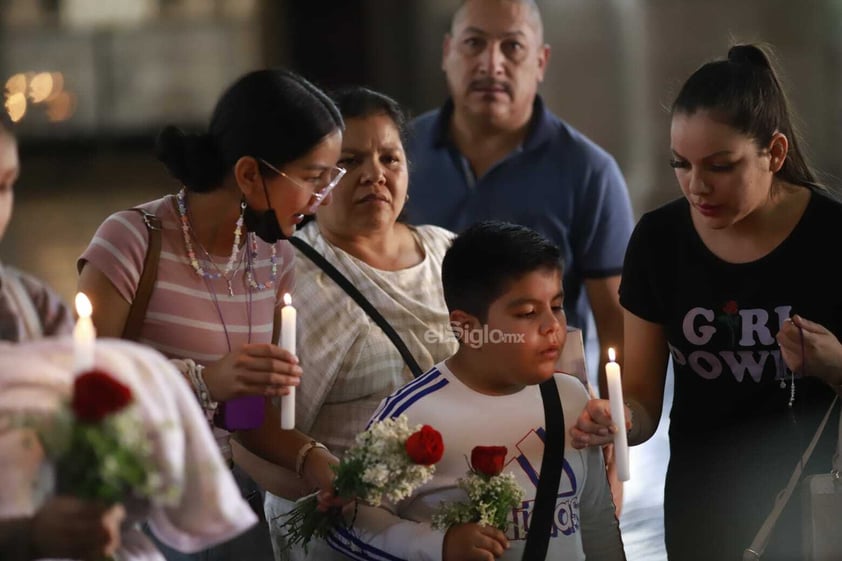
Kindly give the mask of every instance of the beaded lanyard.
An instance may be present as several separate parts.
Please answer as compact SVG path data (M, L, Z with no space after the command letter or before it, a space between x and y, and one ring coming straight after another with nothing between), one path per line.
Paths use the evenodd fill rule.
M230 335L218 299L217 294L211 283L211 279L203 276L202 278L211 297L216 311L224 332L229 354L232 350ZM247 344L252 342L252 290L248 287L246 287L248 299L247 309L246 307L248 326ZM229 280L228 286L230 290L231 285Z
M797 326L799 330L802 361L801 369L802 377L806 376L806 368L807 366L803 328ZM794 371L786 367L784 368L790 372L790 399L789 397L788 407L792 407L794 403L796 394L795 385ZM783 377L780 382L780 389L786 389L786 383ZM783 357L780 358L783 362Z
M189 211L186 201L186 189L182 188L176 196L177 208L181 223L181 228L189 262L196 273L204 282L211 296L218 316L224 331L229 353L232 349L230 337L216 293L210 281L221 278L226 281L229 297L234 295L232 282L245 256L247 261L244 275L248 285L248 296L247 317L249 325L248 342L252 339L252 289L263 290L272 288L276 283L278 272L276 244L271 244L270 260L271 266L270 278L264 282L257 282L253 269L258 253L256 234L248 233L251 248L246 247L239 260L237 260L244 222L244 212L247 206L244 199L240 204L240 214L236 222L231 254L224 270L220 270L209 253L196 238L197 243L216 272L206 271L201 265L196 255L191 239L193 233Z

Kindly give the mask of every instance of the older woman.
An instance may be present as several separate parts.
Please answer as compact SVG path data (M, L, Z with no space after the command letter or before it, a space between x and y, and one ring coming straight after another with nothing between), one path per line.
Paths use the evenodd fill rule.
M346 123L339 165L348 171L336 189L332 205L318 208L315 220L296 233L295 247L305 242L349 280L397 332L417 365L424 370L455 352L457 345L450 329L440 281L441 261L453 234L435 226L410 227L399 220L408 196L408 168L402 140L405 118L396 102L381 94L356 87L333 96ZM305 371L296 399L296 427L315 441L298 452L300 475L312 484L333 480L328 466L349 447L355 434L361 431L381 399L413 378L412 370L388 336L354 299L300 249L296 257L296 305L299 317L297 354ZM285 498L267 494L266 513L270 521L289 510L290 500L310 490L305 486L285 492ZM268 459L273 460L271 447L244 433L242 442ZM311 545L308 557L322 559L331 554ZM278 544L284 543L279 526L281 519L271 525ZM303 551L294 551L294 557L304 558Z

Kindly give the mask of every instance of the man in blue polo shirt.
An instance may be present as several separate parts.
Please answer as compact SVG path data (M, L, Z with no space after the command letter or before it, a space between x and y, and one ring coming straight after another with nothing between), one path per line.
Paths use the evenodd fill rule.
M601 347L600 364L604 363L609 345L621 352L623 339L622 312L617 294L626 244L634 224L626 184L613 157L550 112L537 92L550 56L550 47L544 43L541 16L533 0L465 0L455 12L449 33L444 38L442 63L451 96L441 108L422 115L412 122L408 153L411 163L411 197L407 205L409 219L415 223L432 223L459 232L481 219L507 220L536 229L563 248L565 308L569 324L586 330L590 302ZM600 373L600 388L605 386Z

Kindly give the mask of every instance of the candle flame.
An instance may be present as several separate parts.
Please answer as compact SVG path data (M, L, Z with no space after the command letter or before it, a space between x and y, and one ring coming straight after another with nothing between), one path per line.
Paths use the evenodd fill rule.
M285 306L290 306L291 304L291 296L289 293L285 293L283 297L283 301Z
M614 349L615 348L609 347L608 351L608 355L609 361L614 362L615 362L616 358L616 355Z
M78 316L87 318L92 315L92 305L88 297L84 293L80 292L76 294L75 301L75 305Z

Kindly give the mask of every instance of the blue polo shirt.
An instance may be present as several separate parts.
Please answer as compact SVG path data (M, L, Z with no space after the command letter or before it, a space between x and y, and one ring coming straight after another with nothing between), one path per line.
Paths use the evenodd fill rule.
M433 224L459 232L478 221L495 219L521 224L539 231L561 248L564 258L565 311L570 325L585 329L589 312L583 281L590 278L602 278L621 274L625 249L634 225L627 187L616 161L604 150L550 112L540 97L536 97L528 133L523 144L480 177L475 177L468 162L450 141L449 126L454 104L450 100L441 108L422 115L412 121L407 145L410 164L410 198L407 204L407 218L415 224Z

